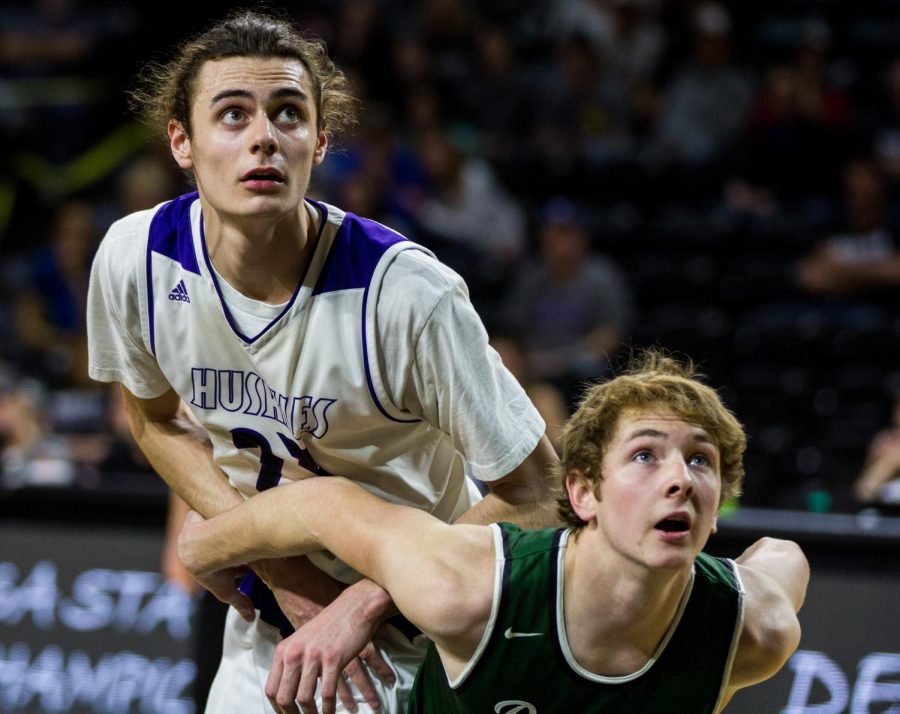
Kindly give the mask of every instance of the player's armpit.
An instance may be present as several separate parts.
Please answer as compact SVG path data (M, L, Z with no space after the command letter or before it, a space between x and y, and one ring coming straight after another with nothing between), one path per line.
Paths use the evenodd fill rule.
M444 651L450 651L466 659L472 654L481 638L490 615L494 594L495 558L494 536L491 527L471 525L446 525L428 516L428 523L412 532L415 543L408 540L404 549L387 551L383 567L384 585L403 614L422 629Z
M559 526L559 522L551 495L554 470L559 458L546 435L541 437L535 448L520 466L502 478L487 484L491 492L461 516L456 522L485 524L503 521L513 523L524 529Z

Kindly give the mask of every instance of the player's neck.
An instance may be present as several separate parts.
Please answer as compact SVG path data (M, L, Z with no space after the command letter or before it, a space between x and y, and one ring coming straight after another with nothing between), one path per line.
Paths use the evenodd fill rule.
M627 675L641 668L656 650L675 618L691 578L691 570L659 570L632 563L612 562L613 558L598 554L595 544L584 538L578 538L567 550L564 566L564 619L568 640L576 661L590 671L607 676Z
M256 218L250 219L225 217L213 212L204 212L204 229L208 253L217 272L235 289L250 298L275 304L287 301L293 294L306 268L315 244L315 223L310 217L304 204L295 213L275 219Z

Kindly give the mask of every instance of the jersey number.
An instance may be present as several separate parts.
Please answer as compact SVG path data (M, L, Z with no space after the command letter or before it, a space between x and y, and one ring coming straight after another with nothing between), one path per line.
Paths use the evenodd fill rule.
M270 444L266 437L253 429L245 428L231 429L232 441L236 448L243 449L260 449L260 467L256 485L257 491L264 491L277 485L281 479L284 460L274 453ZM278 432L278 436L290 455L294 458L301 467L319 476L327 476L331 474L320 466L313 458L308 451L294 440Z

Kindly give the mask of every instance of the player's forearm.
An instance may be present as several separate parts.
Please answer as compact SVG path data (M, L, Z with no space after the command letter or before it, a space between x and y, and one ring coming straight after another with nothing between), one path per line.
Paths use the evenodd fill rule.
M349 527L350 514L356 513L354 501L364 492L343 479L333 477L326 479L312 478L261 493L241 505L204 522L192 521L182 532L179 542L179 554L186 567L193 573L208 573L256 560L306 554L327 548L353 566L352 549L342 547L340 533Z
M136 442L154 469L178 496L188 503L192 509L206 517L210 517L240 504L244 500L230 485L221 469L214 463L211 445L195 424L180 414L167 419L152 420L140 411L131 398L126 397L126 407L132 432Z
M155 423L147 429L143 438L136 441L154 469L179 496L204 517L211 517L240 504L244 499L231 487L223 473L213 461L211 447L197 439L195 435L177 423L161 424Z
M559 522L552 494L554 468L558 462L558 457L548 439L544 435L534 450L518 468L499 481L489 485L491 492L461 516L456 523L487 524L504 521L513 523L524 529L530 529L559 526Z

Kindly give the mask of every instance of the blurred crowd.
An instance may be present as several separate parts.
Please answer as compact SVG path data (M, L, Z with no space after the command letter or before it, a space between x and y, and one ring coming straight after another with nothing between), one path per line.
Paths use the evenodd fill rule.
M307 0L282 6L327 45L361 101L361 120L313 174L313 196L382 222L427 246L464 277L496 348L542 410L554 442L585 381L605 376L628 346L655 343L693 356L748 425L751 436L746 504L848 510L900 500L890 482L900 474L897 427L900 254L896 237L900 175L900 31L889 3L763 2L750 3L673 0ZM175 2L39 0L3 3L0 21L0 490L30 485L95 487L109 480L152 479L146 464L132 446L116 393L87 382L83 306L91 258L106 227L116 218L189 191L162 141L128 115L125 90L142 63L213 19Z

